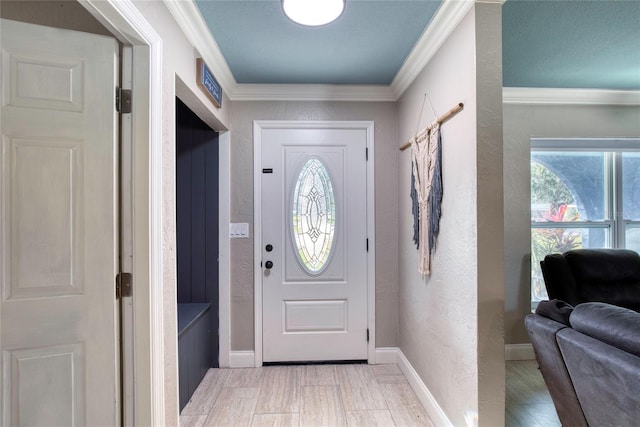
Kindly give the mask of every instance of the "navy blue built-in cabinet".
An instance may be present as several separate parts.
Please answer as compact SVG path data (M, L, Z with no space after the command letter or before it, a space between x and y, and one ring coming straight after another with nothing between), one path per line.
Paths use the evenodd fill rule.
M180 410L185 406L209 368L218 366L218 206L218 135L180 100L176 98L176 209L177 263L178 342Z
M180 411L184 408L210 367L210 346L206 344L210 341L210 313L211 305L207 303L190 303L186 304L178 304L178 346L179 362L178 366L179 382L179 391Z

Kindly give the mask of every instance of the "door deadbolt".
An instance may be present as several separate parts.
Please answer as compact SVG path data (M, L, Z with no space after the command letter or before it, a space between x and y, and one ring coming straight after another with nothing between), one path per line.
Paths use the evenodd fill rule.
M265 248L265 249L267 252L271 252L273 249L273 245L269 244L267 244Z
M273 266L273 262L271 261L266 261L265 266L266 269L271 269Z

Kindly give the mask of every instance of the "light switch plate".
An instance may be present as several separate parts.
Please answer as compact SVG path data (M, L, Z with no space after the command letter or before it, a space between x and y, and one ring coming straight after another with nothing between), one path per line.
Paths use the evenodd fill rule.
M249 238L249 223L230 223L229 234L230 239L236 239L240 238L247 239Z

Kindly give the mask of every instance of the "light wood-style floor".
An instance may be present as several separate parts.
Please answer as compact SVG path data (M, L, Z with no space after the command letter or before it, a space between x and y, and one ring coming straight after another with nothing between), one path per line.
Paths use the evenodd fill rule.
M305 366L278 366L253 369L210 369L180 416L180 427L224 426L434 426L397 365L309 365ZM506 365L506 427L553 427L561 425L541 374L535 360L509 361Z
M506 366L506 414L505 421L506 427L550 427L561 426L551 398L535 360L527 360L523 361L507 361Z
M273 366L258 368L236 369L210 369L180 416L180 427L224 426L434 426L426 412L397 365L344 365Z

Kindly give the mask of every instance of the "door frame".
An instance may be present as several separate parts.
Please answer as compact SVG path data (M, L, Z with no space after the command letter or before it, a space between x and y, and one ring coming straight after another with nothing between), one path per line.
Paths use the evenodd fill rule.
M125 412L125 425L161 425L165 423L163 283L162 226L162 184L163 180L162 163L162 65L163 41L146 20L131 0L77 0L81 5L103 25L124 45L132 49L132 80L133 96L130 133L132 150L132 191L135 196L132 201L132 227L134 292L131 321L123 327L133 328L133 342L130 343L134 366L124 372L132 372L123 381L134 381L133 410Z
M261 208L262 190L261 181L262 157L262 129L316 129L320 130L335 129L366 130L367 163L366 168L366 197L367 236L369 243L369 249L367 253L367 325L370 337L367 348L369 364L375 364L375 285L376 281L375 272L375 207L374 168L375 160L374 121L303 121L281 120L255 120L253 124L254 160L254 282L254 366L259 367L263 365L262 278L262 268L260 264L262 259L262 212Z

